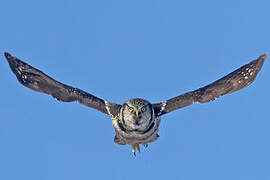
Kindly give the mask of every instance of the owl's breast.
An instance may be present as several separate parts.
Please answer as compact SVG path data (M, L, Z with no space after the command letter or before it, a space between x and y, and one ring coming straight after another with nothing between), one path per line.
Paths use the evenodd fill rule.
M160 123L160 117L157 117L153 119L149 125L144 128L136 128L132 129L126 128L126 125L122 123L123 122L119 119L113 119L112 122L116 132L116 136L114 142L118 144L146 144L155 141L159 137L158 132L159 127Z

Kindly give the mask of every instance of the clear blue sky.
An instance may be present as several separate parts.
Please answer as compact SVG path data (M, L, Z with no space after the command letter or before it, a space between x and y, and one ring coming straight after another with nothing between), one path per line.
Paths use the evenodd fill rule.
M263 180L270 179L270 122L269 113L270 87L269 83L270 71L269 56L256 80L251 86L233 94L222 97L212 103L192 105L164 116L160 128L160 139L134 157L129 146L119 146L113 143L114 131L110 118L99 112L76 103L61 103L46 95L35 92L20 85L11 71L2 53L7 51L45 72L59 81L82 89L112 102L122 103L128 99L138 97L145 98L152 102L158 102L203 86L223 76L244 64L256 58L263 53L270 53L270 1L232 0L221 1L209 0L200 1L160 0L115 1L109 0L90 1L74 0L48 0L44 1L28 0L1 1L0 14L1 23L0 36L0 75L1 79L0 124L0 180L57 180L61 179L70 180L108 179L123 180L153 179L216 180L240 179L251 180L259 179Z

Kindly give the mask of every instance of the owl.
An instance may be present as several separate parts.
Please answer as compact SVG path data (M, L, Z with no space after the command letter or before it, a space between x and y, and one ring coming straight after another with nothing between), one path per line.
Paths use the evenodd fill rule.
M165 114L192 104L209 102L214 100L220 96L234 92L243 88L251 84L255 79L263 64L266 57L266 53L256 59L214 82L201 88L191 91L170 99L157 103L151 103L144 99L138 98L128 100L122 104L113 103L102 99L95 96L80 89L67 85L55 80L39 70L31 66L6 52L5 56L13 73L14 73L21 84L36 91L50 95L56 99L63 102L71 102L75 101L106 114L112 118L112 124L115 130L114 143L121 145L130 145L135 156L137 150L140 151L140 144L147 147L149 143L156 141L159 137L158 133L161 117Z

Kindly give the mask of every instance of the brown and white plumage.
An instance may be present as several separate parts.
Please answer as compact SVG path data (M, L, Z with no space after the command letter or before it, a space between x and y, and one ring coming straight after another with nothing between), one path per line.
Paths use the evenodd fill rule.
M264 54L257 59L252 61L236 70L224 77L208 85L193 91L188 92L178 96L162 102L153 104L146 100L140 98L128 100L122 105L106 101L82 90L61 83L48 76L41 71L29 65L6 52L5 56L8 61L10 67L20 83L27 87L39 92L51 95L59 101L68 102L76 101L82 104L95 109L111 116L113 125L116 133L114 140L115 143L122 145L129 144L132 148L132 152L136 154L136 149L140 150L140 144L147 146L147 144L158 139L158 132L160 121L160 117L165 114L170 112L195 103L203 103L215 100L220 96L234 92L247 86L254 81L264 62L266 55Z

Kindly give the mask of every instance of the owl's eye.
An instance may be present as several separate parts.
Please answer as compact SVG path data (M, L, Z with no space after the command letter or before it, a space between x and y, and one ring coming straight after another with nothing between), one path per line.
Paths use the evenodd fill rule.
M132 107L128 107L128 111L131 112L135 111L134 110Z
M143 112L147 109L144 107L143 107L141 108L141 112Z

